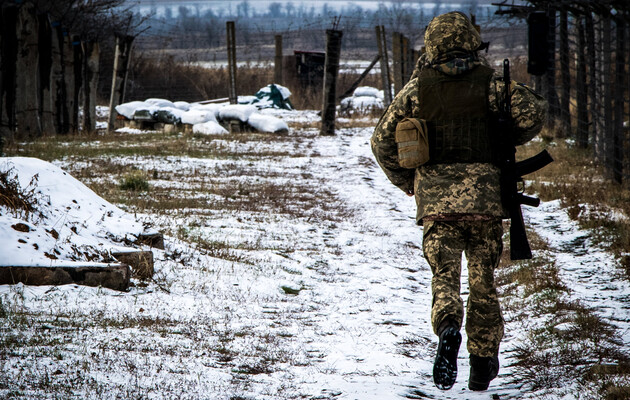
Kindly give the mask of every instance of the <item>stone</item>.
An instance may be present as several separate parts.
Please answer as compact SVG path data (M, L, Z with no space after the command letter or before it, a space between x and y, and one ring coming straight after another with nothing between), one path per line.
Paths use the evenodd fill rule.
M80 285L109 288L114 290L125 291L129 288L131 273L129 266L125 264L112 264L105 266L62 266L58 267L12 266L4 266L0 267L0 284L13 284L22 283L26 285L60 285L76 283Z
M112 255L117 260L122 263L130 265L132 277L142 279L151 279L154 273L154 264L153 253L150 251L132 251L128 252L113 252Z
M164 249L164 239L162 233L152 233L146 234L142 233L137 236L136 244L147 245L153 248Z

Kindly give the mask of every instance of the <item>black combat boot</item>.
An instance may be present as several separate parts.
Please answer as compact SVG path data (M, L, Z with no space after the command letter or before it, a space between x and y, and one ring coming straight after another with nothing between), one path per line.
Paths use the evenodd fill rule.
M435 386L442 390L450 390L456 381L457 373L457 358L459 349L461 342L461 335L458 326L450 320L442 323L438 331L439 339L439 343L433 369L433 375Z
M499 363L498 356L488 357L481 357L470 354L470 366L469 389L475 391L483 391L487 390L490 382L492 380L498 375L499 367Z

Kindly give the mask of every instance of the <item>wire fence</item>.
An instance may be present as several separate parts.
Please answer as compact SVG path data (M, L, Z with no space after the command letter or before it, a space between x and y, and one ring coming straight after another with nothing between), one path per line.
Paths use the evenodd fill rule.
M628 78L630 67L630 47L628 43L630 20L630 4L624 2L584 1L530 1L527 6L508 6L502 11L521 18L534 11L546 13L549 24L548 46L549 68L544 75L535 79L538 91L544 94L550 105L549 129L558 137L573 139L580 148L591 148L595 158L603 164L610 178L627 186L630 181L630 137L629 132L630 106L630 82Z
M179 19L153 22L153 28L136 38L129 74L126 100L142 100L148 97L167 97L178 100L194 101L226 97L228 91L219 83L227 81L211 82L211 78L198 76L193 67L212 68L215 76L222 76L227 66L226 29L227 19L191 17L187 20ZM311 103L321 105L321 101L314 93L321 91L321 87L308 88L309 94L303 95L304 87L298 87L298 82L273 82L275 62L277 58L275 37L281 36L283 57L293 57L296 53L325 52L326 30L331 28L334 20L332 15L320 15L311 19L287 21L266 18L261 21L242 19L236 19L236 56L238 67L239 95L251 95L258 89L270 83L282 83L292 91L312 99ZM422 48L424 31L434 14L449 10L435 10L429 13L419 9L394 12L388 8L377 16L343 15L337 19L338 25L337 29L343 32L341 47L338 95L343 94L371 63L380 52L374 27L384 26L390 63L393 64L394 37L397 33L408 39L409 47L418 51ZM492 53L498 57L511 57L522 56L526 51L526 25L521 21L512 21L495 15L484 8L476 17L485 38L493 43ZM362 83L383 89L380 77L380 64L376 63ZM101 64L101 92L103 97L107 95L111 83L109 79L111 66ZM251 68L259 68L260 81L253 82ZM184 74L180 69L183 64L188 67ZM151 62L159 67L150 70ZM295 63L284 68L296 68Z

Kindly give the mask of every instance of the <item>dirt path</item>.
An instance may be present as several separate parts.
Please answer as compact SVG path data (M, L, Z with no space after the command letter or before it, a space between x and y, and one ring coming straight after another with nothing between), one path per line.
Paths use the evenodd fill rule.
M322 137L313 129L296 130L286 137L240 137L201 139L182 148L195 150L195 155L116 157L106 158L110 170L133 167L153 172L152 195L165 197L176 206L141 215L169 233L165 251L156 251L156 275L151 282L140 282L128 293L70 285L55 287L0 286L0 360L0 397L108 399L121 398L162 398L226 400L333 399L494 399L539 399L542 394L514 384L514 351L530 333L524 325L508 323L502 347L500 376L484 394L467 390L468 360L464 345L460 351L459 375L455 388L443 393L433 386L431 372L437 342L429 323L431 273L421 254L421 229L414 224L415 202L390 184L373 160L368 144L372 128L339 129L335 137ZM558 217L565 214L553 203L525 213L534 228L550 242L550 251L562 268L564 280L576 283L574 295L597 308L618 326L628 344L628 285L615 280L605 251L593 251L588 239L572 222ZM72 168L96 168L98 160L69 160L55 162L72 173ZM577 398L568 382L564 400ZM92 178L97 183L113 178L105 173ZM163 146L171 137L158 137Z

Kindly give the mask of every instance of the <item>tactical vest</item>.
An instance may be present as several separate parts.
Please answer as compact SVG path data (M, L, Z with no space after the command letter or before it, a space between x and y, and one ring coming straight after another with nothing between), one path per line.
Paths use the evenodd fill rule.
M420 72L418 80L419 92L420 118L426 120L429 133L429 151L431 164L450 163L489 163L495 160L489 122L488 92L490 80L494 71L490 68L482 65L462 74L451 76L430 68L425 68Z

